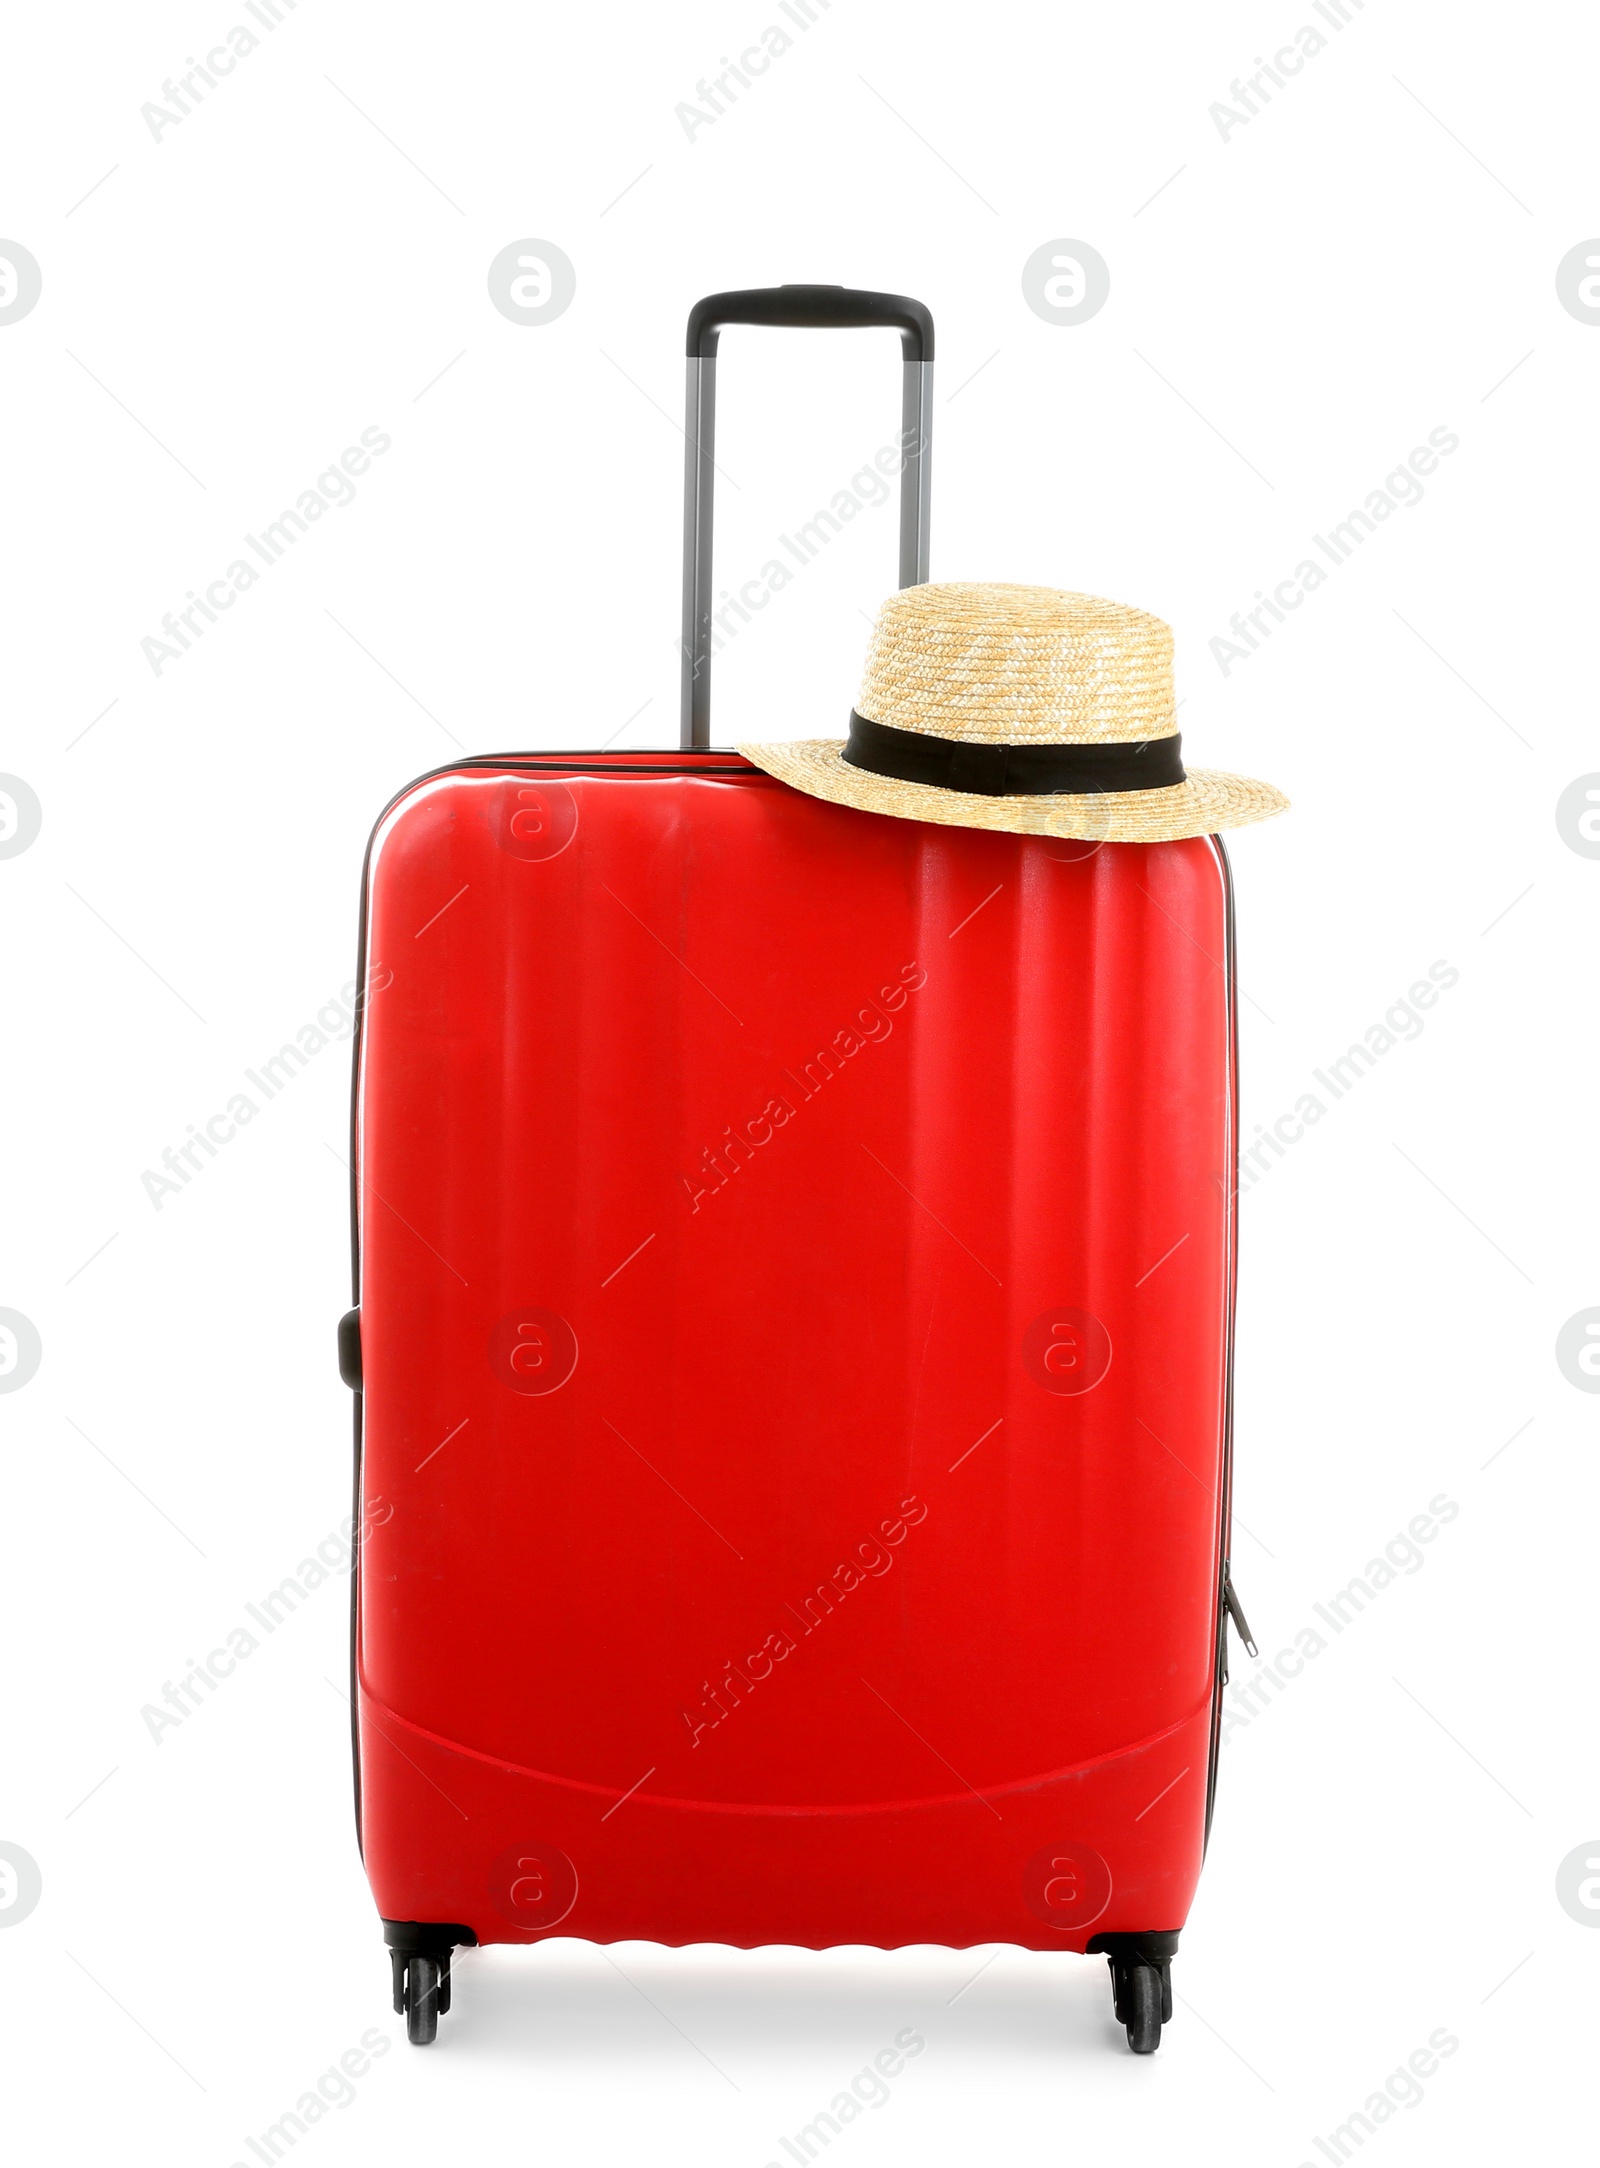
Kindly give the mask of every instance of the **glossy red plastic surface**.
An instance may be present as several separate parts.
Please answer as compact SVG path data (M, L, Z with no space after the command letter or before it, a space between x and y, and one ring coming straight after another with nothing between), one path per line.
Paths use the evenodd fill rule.
M1098 848L881 818L805 798L727 754L470 766L412 787L380 824L369 876L368 987L358 1101L366 1535L358 1591L364 1858L383 1917L463 1923L486 1942L559 1934L743 1945L1003 1941L1080 1950L1094 1933L1182 1926L1201 1864L1215 1681L1228 1393L1233 1127L1226 868L1211 840Z

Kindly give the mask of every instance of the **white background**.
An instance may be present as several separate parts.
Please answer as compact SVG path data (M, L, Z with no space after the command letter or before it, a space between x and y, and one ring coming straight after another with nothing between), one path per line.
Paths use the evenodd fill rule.
M1597 231L1589 12L1372 1L1337 35L1310 6L918 9L842 0L692 142L673 108L780 15L775 0L715 8L435 9L310 0L157 141L139 107L246 16L241 0L133 10L102 5L11 19L0 228L42 264L42 301L0 334L6 769L39 794L43 833L0 871L8 1035L3 1303L37 1325L44 1362L3 1411L7 1755L0 1835L40 1863L43 1901L0 1939L17 2156L230 2164L374 2024L393 2045L295 2150L317 2163L391 2156L763 2164L906 2025L928 2046L828 2157L1301 2161L1441 2026L1460 2046L1362 2149L1384 2159L1495 2161L1590 2123L1596 1934L1557 1904L1556 1867L1599 1830L1592 1683L1595 1407L1556 1368L1557 1329L1600 1296L1585 1104L1592 1067L1596 864L1562 842L1554 805L1595 751L1595 328L1557 302L1557 261ZM984 1954L547 1948L467 1956L435 2050L406 2049L350 1824L343 1581L331 1583L159 1746L139 1714L348 1512L348 1409L331 1342L347 1294L345 1049L333 1046L158 1212L140 1179L351 978L364 836L389 793L454 751L674 742L683 315L701 292L792 278L886 287L926 298L938 320L933 574L1076 586L1154 609L1175 625L1189 756L1279 782L1294 811L1237 838L1246 1132L1278 1117L1439 958L1460 981L1242 1200L1236 1573L1268 1657L1441 1492L1460 1514L1274 1702L1230 1729L1211 1853L1176 1971L1178 2014L1153 2061L1127 2055L1098 1959ZM751 572L898 427L893 337L732 333L724 340L720 581ZM715 738L840 732L895 550L892 507L858 519L718 665ZM358 489L158 678L140 643L371 426L393 439ZM1440 425L1460 448L1270 639L1224 676L1207 644ZM547 326L511 324L487 300L490 258L524 236L555 241L577 266L575 303ZM1089 241L1111 266L1110 302L1080 327L1043 322L1022 299L1023 261L1058 237ZM1307 23L1328 47L1225 141L1207 108Z

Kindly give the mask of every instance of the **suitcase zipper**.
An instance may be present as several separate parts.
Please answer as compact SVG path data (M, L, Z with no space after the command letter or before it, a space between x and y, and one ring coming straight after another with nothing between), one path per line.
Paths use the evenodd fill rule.
M1231 1566L1229 1562L1224 1562L1222 1589L1223 1601L1227 1614L1247 1653L1253 1658L1257 1657L1259 1652L1231 1579Z

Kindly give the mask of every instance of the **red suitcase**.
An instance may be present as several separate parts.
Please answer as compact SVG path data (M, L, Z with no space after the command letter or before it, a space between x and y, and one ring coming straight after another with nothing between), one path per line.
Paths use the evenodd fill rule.
M1220 840L1095 847L862 814L799 794L731 753L686 750L465 758L405 789L378 822L366 867L353 1142L357 1304L340 1337L356 1400L359 1567L352 1627L359 1828L412 2039L432 2039L454 1945L570 1936L746 1946L1003 1942L1110 1955L1119 2015L1143 2051L1171 2013L1168 1965L1197 1884L1214 1786L1226 1614L1236 1103L1230 879ZM927 351L910 353L902 584L925 575ZM710 457L709 368L691 365L691 478ZM708 623L696 602L686 642L690 710L703 727ZM707 593L708 521L691 490L690 586Z

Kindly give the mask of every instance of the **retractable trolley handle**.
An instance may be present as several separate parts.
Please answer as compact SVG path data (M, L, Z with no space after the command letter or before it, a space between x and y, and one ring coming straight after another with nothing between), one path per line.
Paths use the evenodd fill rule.
M934 337L932 315L923 303L901 296L817 284L711 294L695 304L688 317L682 663L681 746L705 747L709 740L716 355L720 331L729 323L820 328L894 327L901 331L903 358L899 586L910 586L928 580L929 448Z

